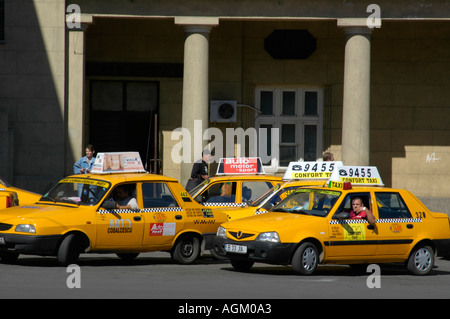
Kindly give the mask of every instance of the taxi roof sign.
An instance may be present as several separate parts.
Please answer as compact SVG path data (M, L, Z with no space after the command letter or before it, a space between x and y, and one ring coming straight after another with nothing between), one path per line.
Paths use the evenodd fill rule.
M264 168L263 168L261 160L259 157L251 157L249 158L221 158L217 170L216 175L223 175L228 174L232 175L241 174L265 174Z
M121 173L142 172L146 172L143 166L142 161L138 152L112 152L108 153L98 153L91 172L94 173L106 174L111 173Z
M342 166L337 169L333 171L329 180L329 184L335 187L339 187L340 183L344 183L349 182L353 185L379 186L384 186L384 185L378 171L377 167L373 166Z
M344 165L341 161L316 161L318 162L310 161L305 161L303 162L290 162L283 178L285 180L301 179L316 180L328 180L331 176L333 171L337 168Z

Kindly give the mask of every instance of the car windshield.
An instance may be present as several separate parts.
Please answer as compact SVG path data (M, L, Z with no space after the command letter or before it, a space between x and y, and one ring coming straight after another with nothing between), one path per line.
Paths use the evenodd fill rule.
M189 191L187 192L191 195L190 196L194 198L195 195L200 193L209 183L210 182L209 179L207 179L199 184Z
M4 186L5 187L11 187L11 185L9 184L4 180L0 177L0 185Z
M41 197L40 202L69 203L79 205L96 205L107 192L111 185L109 182L99 180L83 178L64 178L49 191L45 195Z
M283 184L278 184L272 188L249 205L255 207L260 206L265 209L268 210L273 206L280 202L281 200L285 198L300 186L287 186L288 182Z
M328 214L341 194L341 192L321 189L299 188L292 194L283 200L277 205L273 207L270 211L275 212L282 212L304 214L324 217Z

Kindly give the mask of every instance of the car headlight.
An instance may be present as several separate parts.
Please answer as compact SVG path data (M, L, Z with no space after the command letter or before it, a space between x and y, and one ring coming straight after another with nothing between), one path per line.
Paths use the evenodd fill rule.
M15 231L18 232L31 233L35 234L36 232L35 226L34 225L26 224L20 224L16 226Z
M281 241L277 232L265 232L260 234L259 234L256 240L261 241L272 242L277 243Z
M220 228L218 228L216 236L219 237L226 238L226 229L224 227L220 226L218 227Z

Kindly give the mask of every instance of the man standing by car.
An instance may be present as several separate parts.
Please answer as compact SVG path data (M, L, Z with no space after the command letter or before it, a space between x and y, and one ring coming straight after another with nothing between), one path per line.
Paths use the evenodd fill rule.
M185 188L188 191L192 189L203 181L209 178L208 173L208 169L207 162L211 157L211 153L208 149L204 149L202 153L202 159L194 163L191 173L191 177L188 181Z

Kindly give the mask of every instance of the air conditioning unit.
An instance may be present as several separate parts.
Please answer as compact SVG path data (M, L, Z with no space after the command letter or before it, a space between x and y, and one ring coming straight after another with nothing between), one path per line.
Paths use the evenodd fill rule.
M212 100L210 103L210 122L236 122L237 118L237 101L233 100Z

